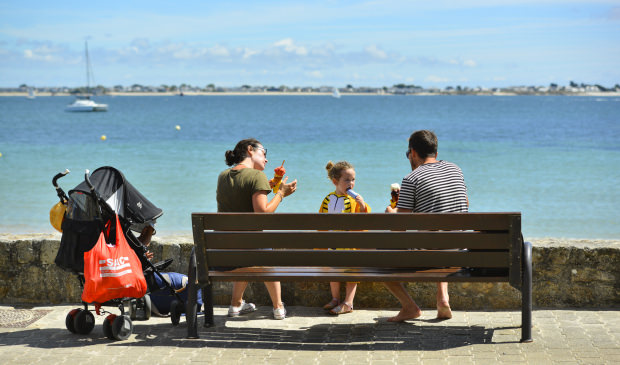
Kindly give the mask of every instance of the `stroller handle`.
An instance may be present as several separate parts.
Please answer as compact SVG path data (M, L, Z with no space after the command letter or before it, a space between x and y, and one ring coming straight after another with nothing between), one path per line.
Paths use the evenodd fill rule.
M63 190L58 186L57 180L62 177L63 177L69 173L70 173L69 169L64 170L66 171L56 174L53 178L52 183L56 190L58 196L61 202L66 205L69 200L67 196Z
M85 181L90 189L92 193L95 193L95 188L91 182L89 178L89 174L90 172L87 168L85 171Z
M57 183L57 180L65 176L71 172L69 171L71 170L67 169L63 172L61 172L57 174L54 176L52 181L53 185L57 190L60 189Z

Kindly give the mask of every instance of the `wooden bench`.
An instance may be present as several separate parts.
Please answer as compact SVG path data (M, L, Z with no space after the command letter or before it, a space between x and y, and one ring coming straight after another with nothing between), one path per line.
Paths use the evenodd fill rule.
M205 327L213 326L212 281L363 281L380 282L391 281L414 282L508 282L522 293L522 342L531 342L532 284L531 244L523 241L521 230L521 213L509 213L321 214L209 213L192 213L194 246L189 266L189 297L187 306L188 338L197 338L196 300L198 287L202 287L205 310ZM357 250L318 250L314 248L357 248Z

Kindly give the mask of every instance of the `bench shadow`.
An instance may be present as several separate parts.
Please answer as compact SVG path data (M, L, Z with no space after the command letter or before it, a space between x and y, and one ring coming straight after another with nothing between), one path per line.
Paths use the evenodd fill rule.
M209 328L202 327L202 320L198 329L200 339L187 339L187 325L185 321L176 327L168 323L137 322L134 326L134 337L129 341L112 341L104 337L101 324L97 324L89 335L76 335L63 328L27 329L11 332L0 333L0 346L23 346L48 349L55 348L86 348L97 345L104 345L112 347L150 347L154 346L169 347L200 348L206 347L226 349L232 348L314 351L341 351L346 350L369 351L436 351L468 346L476 344L510 343L519 341L493 342L494 329L481 326L448 326L426 325L422 322L404 323L396 324L384 322L380 320L374 323L320 324L293 329L285 328L244 327L226 326L226 317L216 317L216 326Z
M340 351L344 350L369 351L437 351L467 346L475 344L491 344L494 330L479 326L463 326L443 327L418 325L409 323L382 325L378 324L319 324L295 330L252 328L239 328L221 327L213 330L205 329L199 331L200 339L195 341L202 342L203 346L212 347L269 349L315 351Z

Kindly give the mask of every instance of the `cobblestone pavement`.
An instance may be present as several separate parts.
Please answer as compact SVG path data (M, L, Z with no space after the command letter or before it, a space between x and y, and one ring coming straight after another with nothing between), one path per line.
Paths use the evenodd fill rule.
M533 343L519 343L521 311L455 311L453 320L434 321L435 312L428 309L420 319L401 324L386 323L387 317L396 314L396 310L357 310L353 313L334 317L326 315L321 308L288 307L289 317L282 321L272 320L270 307L260 307L257 312L236 318L226 318L227 307L215 307L216 327L202 328L203 318L199 317L199 339L186 339L187 327L184 316L179 326L173 327L168 318L152 318L147 321L134 321L133 334L126 341L111 341L104 336L102 328L103 316L97 316L94 330L88 335L71 334L65 327L65 316L78 305L62 305L31 308L0 306L0 364L150 364L180 364L199 363L256 365L261 364L414 364L493 364L497 363L560 364L620 364L620 309L579 310L536 310L533 314ZM117 314L119 309L104 308Z

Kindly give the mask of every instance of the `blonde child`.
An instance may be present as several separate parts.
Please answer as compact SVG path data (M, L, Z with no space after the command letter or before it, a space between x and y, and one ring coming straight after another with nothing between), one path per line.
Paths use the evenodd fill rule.
M319 211L321 213L368 213L372 210L365 202L362 196L352 191L355 186L355 171L353 165L345 161L341 161L336 163L329 161L326 166L328 177L335 186L335 190L326 196ZM332 296L332 300L322 307L331 314L335 315L349 313L353 311L353 302L357 287L357 283L353 282L347 282L344 302L340 302L340 282L330 282L330 288Z

